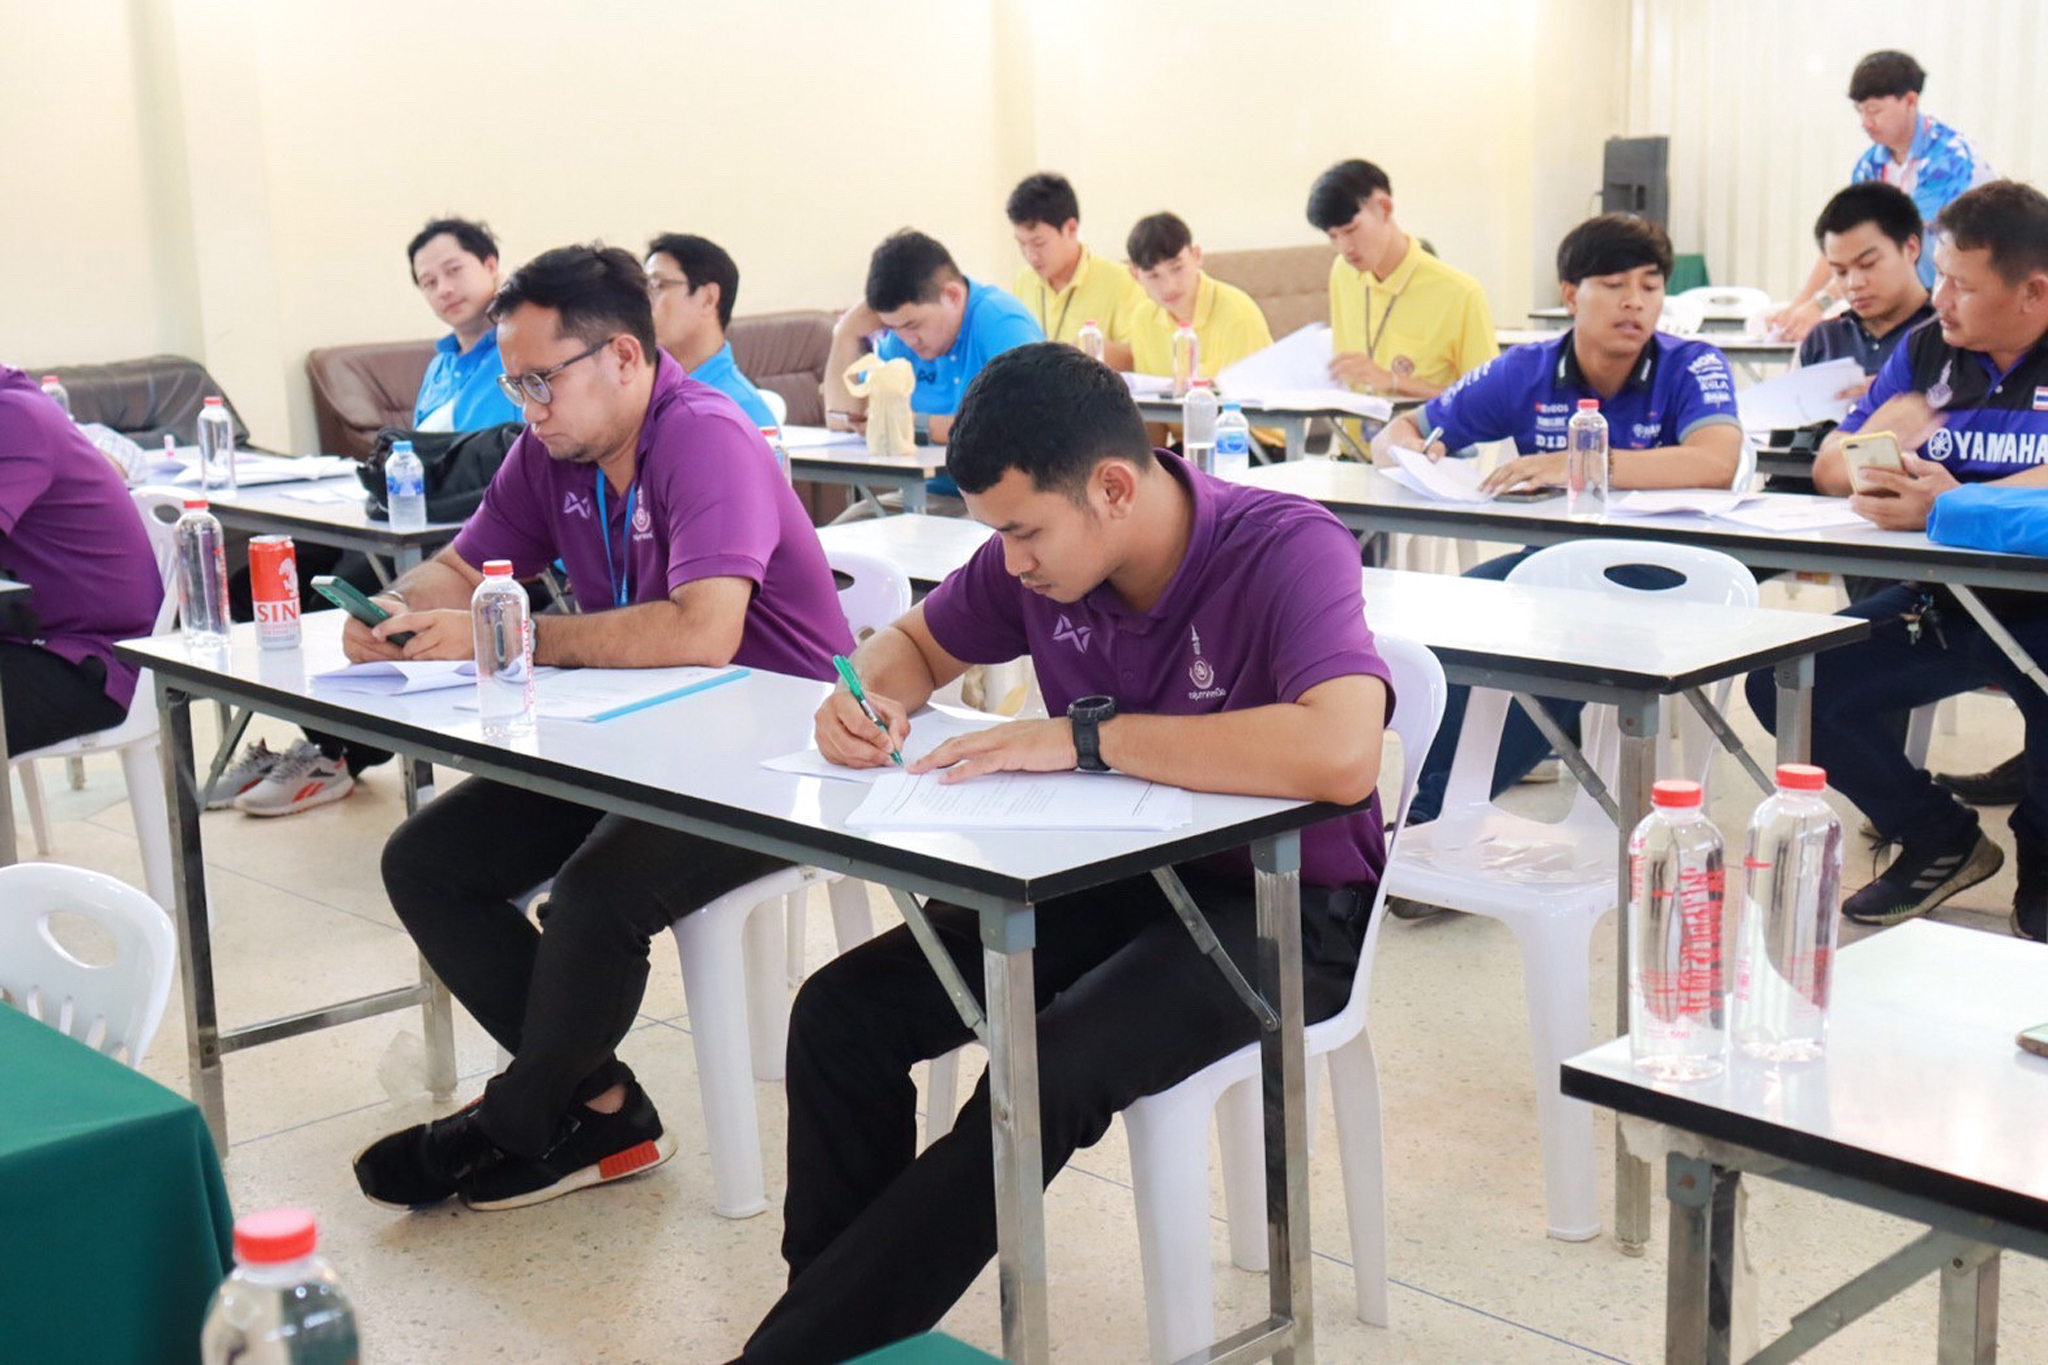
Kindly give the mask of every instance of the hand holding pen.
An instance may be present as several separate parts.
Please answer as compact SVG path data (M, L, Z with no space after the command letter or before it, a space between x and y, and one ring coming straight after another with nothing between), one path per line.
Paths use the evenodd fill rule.
M848 734L845 722L851 718L844 713L837 691L818 715L817 736L820 752L831 761L848 766L873 766L881 761L879 755L885 745L889 761L901 767L904 762L897 737L895 721L907 736L907 723L893 703L868 695L849 660L835 655L833 661L848 696L868 724L882 732L880 743ZM884 719L881 706L893 712L890 719Z

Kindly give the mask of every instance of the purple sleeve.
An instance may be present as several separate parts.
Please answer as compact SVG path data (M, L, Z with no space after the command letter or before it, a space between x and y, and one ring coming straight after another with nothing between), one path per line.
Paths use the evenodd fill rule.
M0 398L0 534L11 533L23 515L52 485L55 453L44 429L25 408L22 397L10 395ZM48 400L37 394L33 401L48 404Z
M544 504L548 455L530 429L519 437L491 481L480 504L453 541L451 549L466 563L479 571L488 560L503 559L511 561L515 574L522 579L538 575L559 555Z
M777 498L783 491L780 472L758 431L720 417L701 417L691 425L692 458L662 462L659 495L667 541L667 588L671 594L692 581L716 577L742 578L761 586L782 533ZM716 479L701 476L707 468L720 471Z
M1378 653L1365 618L1356 539L1332 517L1324 514L1304 519L1276 544L1282 548L1276 561L1245 575L1245 581L1268 588L1258 612L1269 622L1275 696L1290 704L1319 684L1340 676L1362 675L1380 678L1388 687L1388 716L1393 710L1391 673Z
M1861 431L1875 410L1889 399L1912 389L1912 338L1909 334L1896 346L1873 380L1870 386L1838 424L1838 431L1851 434Z
M953 657L968 664L1002 663L1025 655L1030 649L1023 616L1023 589L1005 567L1000 536L993 534L965 565L948 576L921 604L925 621L936 642Z

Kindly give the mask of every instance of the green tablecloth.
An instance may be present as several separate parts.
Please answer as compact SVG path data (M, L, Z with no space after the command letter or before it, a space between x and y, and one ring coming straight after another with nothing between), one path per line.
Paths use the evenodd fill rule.
M232 1267L232 1215L216 1154L197 1106L153 1081L5 1006L0 1006L0 1359L27 1361L156 1362L197 1361L199 1335L211 1293Z

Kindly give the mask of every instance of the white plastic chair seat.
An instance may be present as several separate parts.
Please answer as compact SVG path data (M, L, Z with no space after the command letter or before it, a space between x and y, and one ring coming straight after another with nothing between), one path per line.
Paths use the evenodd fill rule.
M98 1050L138 1068L162 1020L176 963L175 933L165 911L137 889L102 873L50 863L23 863L0 868L0 1000ZM49 922L52 915L65 911L91 920L115 940L113 961L99 966L80 960L52 935Z

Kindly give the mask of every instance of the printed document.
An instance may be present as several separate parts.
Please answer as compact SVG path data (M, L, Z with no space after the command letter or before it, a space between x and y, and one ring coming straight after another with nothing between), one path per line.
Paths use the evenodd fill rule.
M1793 369L1743 389L1736 395L1742 426L1752 432L1793 429L1824 421L1838 421L1848 413L1853 401L1836 396L1844 389L1861 382L1866 377L1855 359L1845 357L1812 366Z
M986 775L952 785L942 785L940 772L914 776L892 770L873 782L863 802L846 818L849 828L977 831L1076 830L1162 830L1178 828L1193 822L1192 794L1185 789L1163 786L1120 774L1058 773L1006 773Z
M901 751L906 763L914 762L954 737L984 730L1006 723L1009 717L958 709L933 707L912 716L910 734ZM773 771L845 781L871 782L888 772L902 772L893 766L873 768L851 768L831 763L814 746L791 754L764 761L762 766Z
M1388 449L1397 467L1385 472L1405 486L1435 500L1458 503L1481 503L1491 501L1492 494L1483 491L1480 486L1484 476L1477 460L1447 457L1435 462L1424 452L1392 444Z
M428 660L424 661L374 661L352 664L313 675L310 681L322 687L340 691L378 695L402 695L474 685L475 665L471 660Z

